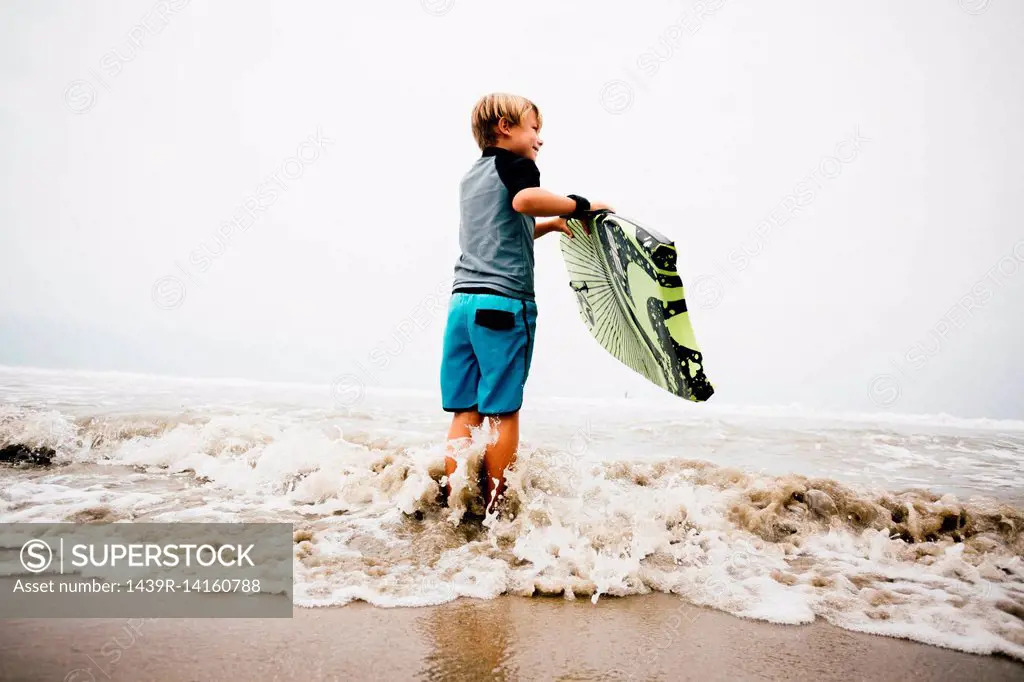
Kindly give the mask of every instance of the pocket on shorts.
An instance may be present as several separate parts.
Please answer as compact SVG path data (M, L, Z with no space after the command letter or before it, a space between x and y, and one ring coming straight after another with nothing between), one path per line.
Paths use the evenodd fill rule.
M476 311L475 318L475 323L486 328L499 331L510 330L514 328L515 324L515 313L510 311L493 309L485 309L481 308Z

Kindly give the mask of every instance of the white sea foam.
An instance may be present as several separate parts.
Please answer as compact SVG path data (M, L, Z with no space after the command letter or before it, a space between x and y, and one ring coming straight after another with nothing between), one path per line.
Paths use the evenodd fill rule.
M883 424L795 412L705 410L699 405L671 411L634 405L554 400L523 414L523 441L503 514L475 518L481 502L471 489L489 434L480 430L461 457L449 506L439 506L447 418L430 399L414 393L367 393L362 403L343 408L333 405L329 387L202 382L136 376L1 370L0 444L54 449L56 466L0 470L0 521L285 521L295 527L295 601L302 606L338 605L360 599L384 607L437 604L461 597L553 594L593 600L659 591L742 616L781 623L806 623L818 617L850 629L902 637L978 653L1000 652L1024 660L1024 456L1024 436L1015 424L891 420Z

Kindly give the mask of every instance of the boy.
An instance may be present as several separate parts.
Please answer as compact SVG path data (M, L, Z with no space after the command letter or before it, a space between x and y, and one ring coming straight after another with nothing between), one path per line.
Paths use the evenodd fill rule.
M591 203L577 195L564 196L541 189L535 160L543 143L538 135L543 120L537 106L523 97L499 93L483 96L472 112L472 131L482 154L461 181L460 257L457 262L444 339L441 380L443 410L454 414L448 436L445 470L449 480L445 493L451 495L450 477L456 469L455 454L487 416L498 438L485 449L483 473L486 477L485 502L488 513L505 488L504 470L513 463L519 440L519 412L532 357L537 308L534 299L534 240L550 232L561 232L573 237L565 218L583 218L591 211L612 208L600 202ZM537 223L535 217L559 217Z

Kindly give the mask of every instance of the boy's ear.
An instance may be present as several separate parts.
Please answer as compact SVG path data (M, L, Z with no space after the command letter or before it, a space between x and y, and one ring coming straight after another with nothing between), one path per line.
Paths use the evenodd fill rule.
M495 127L497 133L504 135L509 135L511 132L511 126L507 118L501 116Z

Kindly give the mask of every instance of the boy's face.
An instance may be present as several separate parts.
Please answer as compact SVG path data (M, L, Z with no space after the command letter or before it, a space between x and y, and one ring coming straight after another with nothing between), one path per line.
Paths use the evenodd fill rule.
M504 117L498 122L498 146L535 161L543 142L539 136L540 127L535 112L529 111L519 124L511 125Z

